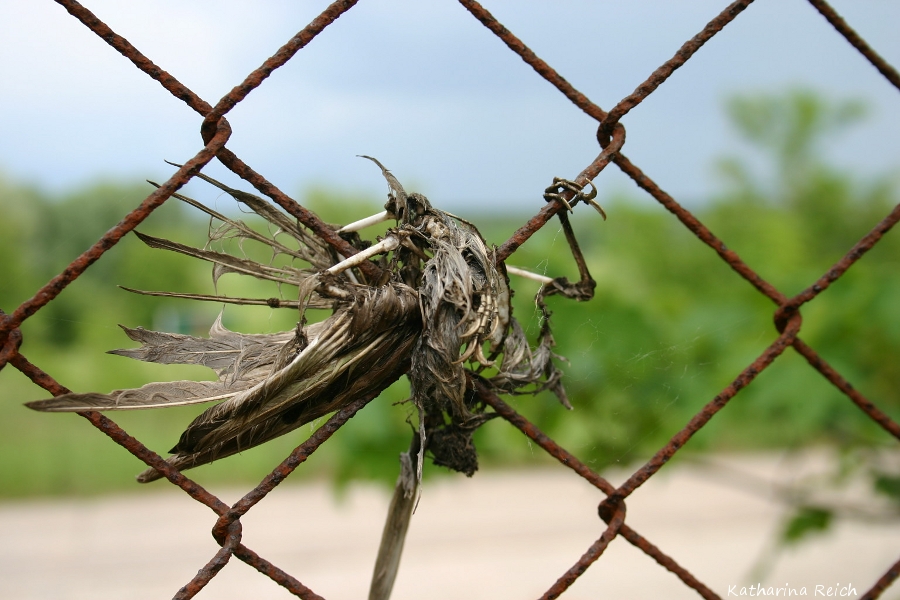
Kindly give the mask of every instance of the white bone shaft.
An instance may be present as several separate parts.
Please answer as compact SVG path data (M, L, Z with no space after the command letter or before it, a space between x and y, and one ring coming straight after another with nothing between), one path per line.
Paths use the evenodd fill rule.
M354 232L365 228L391 219L393 215L387 211L382 211L382 212L346 225L338 230L338 232Z
M399 239L394 236L388 236L383 240L364 250L327 269L326 272L333 275L338 274L345 270L359 265L373 256L391 251L397 249L400 244Z
M507 273L534 280L539 282L545 285L553 282L553 278L538 274L522 269L507 265L506 266Z

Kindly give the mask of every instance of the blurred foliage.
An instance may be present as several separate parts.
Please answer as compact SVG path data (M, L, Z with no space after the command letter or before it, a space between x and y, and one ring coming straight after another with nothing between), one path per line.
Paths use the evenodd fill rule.
M602 200L610 219L604 223L592 211L578 207L573 223L597 285L596 297L586 304L550 297L553 327L574 411L566 411L550 395L511 398L511 404L593 468L647 459L775 339L771 304L661 207L629 195ZM823 148L865 115L859 102L829 103L811 93L795 92L786 95L735 98L726 107L748 146L745 154L720 160L721 192L696 208L696 216L763 277L790 296L820 277L897 203L897 181L888 176L864 180L823 158ZM209 266L181 255L148 248L129 235L51 303L23 324L23 355L75 391L104 391L168 379L209 378L203 368L146 364L102 353L130 343L116 324L204 335L221 308L215 304L132 295L116 287L207 293L214 291ZM804 307L803 339L894 419L900 419L900 276L900 241L893 231L826 292ZM790 349L695 436L685 451L797 448L824 443L843 448L876 447L892 439ZM74 414L34 414L20 403L47 395L10 366L0 373L0 496L138 490L131 478L144 466ZM0 178L0 308L10 312L124 216L151 191L146 185L96 184L59 197ZM335 479L373 478L392 483L398 472L397 455L407 447L411 428L406 381L399 381L340 430L296 475ZM315 428L313 424L267 445L190 472L203 484L258 482ZM148 446L164 454L200 407L115 413L112 418ZM545 464L549 460L515 429L495 419L475 434L483 465ZM553 222L537 234L510 259L509 264L575 280L577 273L558 223ZM197 247L205 245L208 220L172 198L138 229ZM330 222L344 223L381 210L379 201L318 187L302 194L303 202ZM224 325L246 333L291 329L297 316L291 310L229 306L224 309ZM529 215L465 214L491 243L501 244ZM529 333L536 336L540 323L532 301L537 283L513 279L515 314ZM267 297L280 293L226 274L218 283L219 292ZM790 531L803 533L827 522L799 514ZM896 474L882 472L878 490L896 496ZM385 228L372 227L361 234L371 239ZM204 201L221 196L211 189Z
M827 508L812 506L805 506L800 508L794 515L785 525L782 537L787 544L794 544L806 539L810 535L827 531L832 522L833 512Z
M873 474L874 482L873 488L880 493L885 495L900 506L900 476L893 474L889 474L876 472Z

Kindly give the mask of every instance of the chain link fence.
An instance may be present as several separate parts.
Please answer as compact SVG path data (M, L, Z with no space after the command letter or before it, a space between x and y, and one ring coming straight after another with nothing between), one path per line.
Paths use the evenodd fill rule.
M598 506L599 517L608 525L603 533L541 598L558 598L597 560L616 536L624 538L707 600L721 597L627 524L625 500L669 461L703 427L744 388L791 347L889 435L900 440L900 426L859 391L798 336L802 325L801 307L823 293L874 246L900 219L899 204L822 276L797 295L790 298L770 284L691 213L655 183L622 153L626 132L619 120L644 100L745 9L753 0L739 0L729 5L616 106L606 112L578 91L475 0L458 0L479 21L576 106L597 121L598 156L572 181L583 187L612 163L655 199L754 288L773 302L777 335L767 348L645 463L617 488L542 432L478 380L474 392L501 417L606 496ZM57 0L74 18L203 117L201 132L204 146L134 210L30 298L9 314L0 313L0 369L9 364L55 396L69 391L19 351L23 339L19 326L39 311L215 158L302 223L345 257L357 252L333 230L248 165L226 147L233 130L224 116L340 16L354 7L358 0L337 0L220 100L212 106L148 58L75 0ZM222 547L174 597L191 599L235 556L299 597L306 599L321 598L314 591L243 544L241 519L374 397L359 397L334 414L253 489L231 507L190 479L105 416L96 412L78 413L95 427L217 515L212 534ZM809 0L810 4L895 87L900 89L900 73L885 61L823 0ZM497 250L497 261L503 261L564 208L564 201L551 200ZM861 597L878 598L900 575L899 559ZM570 201L574 190L560 194Z

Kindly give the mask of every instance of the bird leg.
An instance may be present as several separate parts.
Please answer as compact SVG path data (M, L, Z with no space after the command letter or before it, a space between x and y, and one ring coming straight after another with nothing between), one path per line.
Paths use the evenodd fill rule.
M506 269L508 274L514 275L533 280L545 285L549 284L553 282L553 278L515 267L506 264Z

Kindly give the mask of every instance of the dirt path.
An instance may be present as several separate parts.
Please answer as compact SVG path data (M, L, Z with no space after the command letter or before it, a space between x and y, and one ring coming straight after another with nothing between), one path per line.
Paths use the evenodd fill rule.
M537 598L582 555L604 528L595 511L601 494L562 468L543 471L480 473L470 480L460 477L428 483L412 523L394 599ZM48 501L0 504L0 599L151 599L170 598L218 550L209 533L213 513L178 492L159 486L156 490L120 497L75 501ZM749 494L695 466L675 466L651 480L628 501L628 523L723 597L752 584L750 570L771 542L784 514L783 507L765 498L765 488ZM365 599L389 492L369 486L352 487L339 502L324 484L283 485L244 518L244 543L328 599ZM846 587L861 595L900 555L900 521L889 525L838 521L828 534L795 550L784 551L762 584L806 590L806 597L815 597L816 585ZM696 593L624 540L618 538L563 598L697 598ZM289 598L289 593L235 559L197 597L214 599ZM783 480L791 470L777 457L739 457L725 462L742 472ZM900 599L900 583L883 597ZM225 501L237 500L238 491L221 494ZM751 478L741 477L739 483L759 488ZM614 483L622 482L622 475L609 474Z

